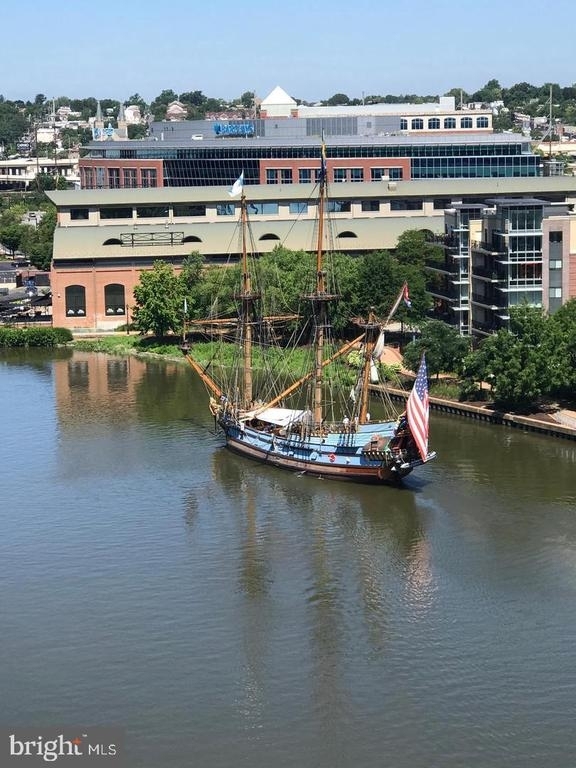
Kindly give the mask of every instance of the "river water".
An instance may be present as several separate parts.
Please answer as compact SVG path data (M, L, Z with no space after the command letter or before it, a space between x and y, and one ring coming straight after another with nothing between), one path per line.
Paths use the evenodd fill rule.
M440 458L406 480L404 488L369 488L301 477L255 464L223 450L213 432L203 388L185 365L75 353L14 352L0 356L1 443L0 560L0 726L109 725L125 728L129 765L157 768L293 767L489 768L539 766L566 768L575 764L576 656L576 444L432 413L431 442Z

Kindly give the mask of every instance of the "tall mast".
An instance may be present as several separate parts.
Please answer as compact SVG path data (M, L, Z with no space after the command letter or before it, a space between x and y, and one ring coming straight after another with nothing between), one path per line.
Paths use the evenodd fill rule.
M325 366L323 361L325 338L328 321L327 303L338 297L327 294L326 275L324 268L323 249L325 206L327 185L326 148L322 140L321 157L321 163L319 179L318 220L318 235L316 253L316 273L315 290L308 298L312 301L315 325L314 343L315 351L313 416L315 425L320 426L323 420L323 371Z
M252 357L252 345L253 339L252 332L253 312L255 296L252 290L252 282L248 264L247 241L247 210L245 193L242 190L241 201L242 265L242 278L240 298L241 304L241 326L243 357L243 387L241 407L248 408L253 400Z
M323 268L323 245L326 187L326 173L325 150L324 144L322 144L322 152L318 207L318 234L316 258L316 286L314 299L316 323L315 334L315 360L314 395L314 423L319 426L323 419L323 366L322 368L326 317L326 304L323 298L326 294L325 275Z
M371 309L367 321L363 325L365 334L364 339L364 359L363 364L358 417L360 424L365 424L367 420L368 409L369 405L369 391L372 367L375 361L373 359L376 343L381 327L376 319L373 311Z

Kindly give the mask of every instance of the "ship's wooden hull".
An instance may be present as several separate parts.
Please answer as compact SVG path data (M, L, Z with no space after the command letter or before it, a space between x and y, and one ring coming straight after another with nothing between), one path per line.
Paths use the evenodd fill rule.
M249 459L290 471L323 478L369 484L397 484L416 467L425 463L419 456L412 454L408 455L406 451L393 453L389 451L370 456L363 446L370 436L386 434L389 441L393 435L394 421L383 424L371 425L371 431L358 434L331 433L321 436L311 436L307 438L293 437L287 438L230 423L222 424L226 437L226 444L229 449ZM427 460L434 458L432 453Z

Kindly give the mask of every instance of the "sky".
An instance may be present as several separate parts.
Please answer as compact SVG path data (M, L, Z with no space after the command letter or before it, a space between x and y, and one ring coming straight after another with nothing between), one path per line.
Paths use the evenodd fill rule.
M341 92L352 98L373 95L399 94L440 95L455 87L473 92L495 77L504 88L523 81L536 85L554 81L564 87L576 83L576 60L573 55L576 8L575 0L557 0L549 4L540 0L310 0L122 0L111 2L79 0L30 0L26 3L6 2L2 3L2 55L0 67L0 93L7 99L33 100L35 95L125 100L137 92L149 103L166 88L178 93L201 90L206 96L231 100L250 90L263 99L277 84L298 101L316 102Z

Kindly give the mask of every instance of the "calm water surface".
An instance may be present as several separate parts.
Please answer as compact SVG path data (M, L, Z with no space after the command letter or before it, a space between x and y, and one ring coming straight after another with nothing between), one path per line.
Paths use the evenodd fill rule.
M431 434L440 459L407 479L404 489L375 489L304 478L251 463L224 450L214 435L202 387L185 366L78 354L17 353L0 355L2 493L0 497L0 725L11 726L117 725L126 728L130 765L156 768L301 767L488 768L539 766L565 768L576 765L576 444L433 414Z

